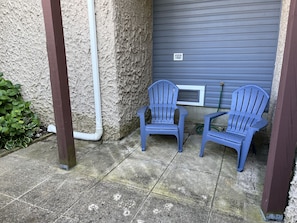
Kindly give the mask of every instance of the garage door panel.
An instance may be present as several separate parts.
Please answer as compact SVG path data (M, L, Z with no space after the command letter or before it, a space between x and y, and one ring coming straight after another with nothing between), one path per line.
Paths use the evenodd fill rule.
M171 66L178 67L185 66L183 67L194 66L199 66L215 64L220 63L220 65L233 65L235 66L242 61L249 65L258 66L262 63L267 66L271 66L272 61L273 63L274 56L268 53L247 53L243 50L240 52L235 54L231 53L218 53L214 55L210 54L205 54L200 52L189 54L191 53L183 54L184 60L182 63L178 63L175 61L173 61L173 56L174 51L170 52L167 54L163 54L156 56L155 64L157 67L162 66ZM266 63L270 61L271 63Z
M224 48L229 47L238 47L242 48L247 47L271 47L275 48L276 46L277 40L270 40L272 39L264 40L261 39L257 41L244 41L240 40L228 41L217 41L215 42L207 40L209 39L205 39L202 41L180 42L170 42L169 40L166 42L160 43L162 42L153 43L155 48L156 47L161 47L173 49L191 49L196 47L205 48L215 48L219 47ZM276 48L274 51L275 52Z
M270 93L274 67L279 28L279 23L281 0L253 0L249 1L227 0L192 1L174 0L154 0L153 60L153 80L168 79L177 84L206 85L205 106L211 107L217 106L218 92L221 88L220 82L225 82L222 107L229 107L232 92L238 87L247 84L256 84L262 87ZM183 53L183 61L174 61L173 53Z
M238 35L244 34L247 35L267 35L268 39L270 34L276 32L277 25L267 24L261 24L261 26L259 26L255 20L255 24L245 25L243 24L239 26L234 27L234 25L232 26L224 26L224 29L218 29L218 27L208 28L203 28L199 27L199 28L188 29L187 32L187 36L190 37L196 37L202 35L217 35L222 34L229 35L227 34ZM157 32L154 37L155 42L156 40L161 41L163 40L158 38L166 38L174 36L176 38L181 37L179 38L183 38L185 34L184 33L183 29L182 28L180 29L169 30L166 32ZM262 33L265 32L265 34Z
M250 47L246 48L242 47L230 48L222 48L224 47L218 48L198 48L198 47L194 49L188 49L187 51L187 55L211 55L211 56L219 54L224 54L222 55L229 54L267 54L272 55L272 59L273 58L273 54L275 51L275 49L270 47L260 47L262 48L256 47ZM167 55L165 56L172 55L175 51L176 53L176 50L168 49L162 49L160 50L156 49L154 50L156 57ZM160 58L156 58L157 63ZM182 50L182 47L178 49Z

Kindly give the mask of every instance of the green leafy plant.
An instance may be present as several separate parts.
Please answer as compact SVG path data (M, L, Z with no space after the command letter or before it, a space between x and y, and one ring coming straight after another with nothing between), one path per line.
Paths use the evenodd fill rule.
M4 148L10 150L17 147L27 147L32 140L34 135L39 128L40 124L40 121L36 114L30 109L30 102L24 101L21 95L21 86L18 84L12 84L12 82L3 78L3 73L0 73L0 148Z

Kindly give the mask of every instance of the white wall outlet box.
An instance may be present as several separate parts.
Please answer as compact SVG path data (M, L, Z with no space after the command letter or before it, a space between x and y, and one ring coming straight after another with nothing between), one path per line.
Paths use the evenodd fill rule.
M183 61L183 53L174 53L173 56L173 60L176 61Z

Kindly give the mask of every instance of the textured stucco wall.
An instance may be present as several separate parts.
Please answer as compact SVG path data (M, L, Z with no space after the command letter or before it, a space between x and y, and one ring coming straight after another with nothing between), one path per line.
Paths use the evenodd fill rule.
M283 61L283 57L285 45L287 28L288 19L290 3L290 0L284 0L282 1L281 12L281 16L279 28L279 33L277 50L276 57L275 66L272 84L270 99L269 110L269 122L268 127L270 133L271 131L273 118L278 94L279 84L280 80Z
M151 1L139 1L135 0L123 1L97 0L95 4L98 46L99 70L101 84L103 132L103 140L116 140L131 132L137 125L136 109L143 104L143 92L151 78L151 41L152 24ZM0 71L5 73L5 77L16 83L22 84L22 89L25 99L32 101L32 108L38 114L45 125L54 123L50 81L43 16L41 1L30 0L26 1L18 0L14 1L0 1L0 8L1 17L0 24L1 31L0 38ZM95 120L89 31L87 1L75 0L71 1L61 0L63 22L70 93L74 130L91 133L95 131Z
M22 85L22 92L26 100L32 101L32 107L38 114L44 124L53 124L54 120L50 82L43 15L41 1L35 1L31 0L25 1L18 0L14 1L1 1L0 6L1 19L0 23L2 32L0 35L0 42L1 46L0 51L0 71L4 72L6 78ZM94 122L94 109L90 52L88 25L87 2L78 0L72 1L65 0L61 2L65 40L72 111L75 129L91 130L95 127Z
M131 130L139 126L136 112L140 106L148 103L148 96L147 87L151 84L152 54L152 0L146 0L142 1L136 0L125 0L120 1L115 1L116 18L116 48L117 78L117 83L119 95L119 101L120 131L120 137L127 135Z
M17 0L15 1L0 1L0 12L1 16L0 23L0 27L1 31L0 36L0 71L4 72L4 76L14 82L22 85L22 90L24 98L32 101L32 106L38 113L42 120L46 122L53 120L52 104L48 68L46 46L43 21L43 17L41 7L41 1L30 0L26 1Z
M117 87L116 80L117 80L116 73L117 75L115 56L115 38L114 9L114 5L113 1L107 0L96 1L95 7L96 13L97 34L98 46L99 68L101 87L102 115L104 133L103 137L106 139L118 139L119 123L118 106L116 106L119 100Z
M151 0L141 1L136 0L118 1L113 1L108 0L96 2L98 38L100 76L101 85L102 107L104 130L104 139L109 140L119 139L125 136L138 127L138 119L135 113L139 107L147 102L147 88L151 80L152 27L152 6Z
M93 83L92 79L91 56L90 47L88 14L87 1L76 0L72 1L62 0L61 3L64 35L69 83L70 96L73 121L73 126L76 131L81 131L91 133L95 131L95 117Z
M297 160L296 158L295 169L295 174L292 181L291 180L291 184L289 192L289 201L285 211L285 217L284 222L287 223L296 223L297 221Z

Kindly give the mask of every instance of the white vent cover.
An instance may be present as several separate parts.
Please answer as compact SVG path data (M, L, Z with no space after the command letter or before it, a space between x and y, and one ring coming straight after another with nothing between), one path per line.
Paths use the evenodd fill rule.
M199 106L204 106L205 90L205 86L189 85L177 85L177 87L181 90L198 91L199 93L199 97L197 102L187 101L177 101L177 104L182 105Z

